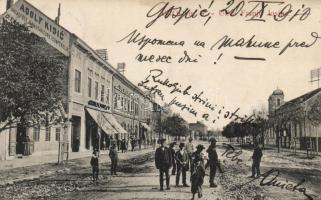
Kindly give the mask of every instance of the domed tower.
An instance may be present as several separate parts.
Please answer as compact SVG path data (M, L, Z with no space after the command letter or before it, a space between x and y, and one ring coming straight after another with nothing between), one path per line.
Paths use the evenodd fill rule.
M281 106L284 104L284 95L283 91L277 88L277 89L273 91L273 92L270 96L268 100L269 106L269 114L270 116L274 114L275 110L276 110Z

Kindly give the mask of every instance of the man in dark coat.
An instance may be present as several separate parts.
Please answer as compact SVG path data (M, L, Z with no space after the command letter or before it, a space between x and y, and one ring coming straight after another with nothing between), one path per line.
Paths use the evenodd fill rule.
M175 148L174 150L176 143L177 142L172 142L169 147L170 151L171 151L172 161L172 175L175 175L176 174L176 170L177 166L176 167L175 152Z
M160 147L156 149L155 156L155 160L156 168L159 169L160 179L159 178L160 184L160 191L163 191L163 184L164 180L163 178L165 172L166 178L166 182L167 190L170 190L169 182L170 183L169 169L172 165L172 157L169 148L164 146L165 140L166 139L161 139L159 140L160 144Z
M260 165L261 159L263 155L261 147L262 146L257 144L259 143L256 143L254 144L255 148L254 146L254 151L252 157L253 162L252 165L252 174L251 178L255 178L255 171L256 173L258 178L260 175Z
M176 152L175 157L177 166L176 183L176 187L180 186L179 185L180 174L182 174L182 178L183 186L185 187L189 187L186 182L186 173L189 169L189 156L185 149L184 150L185 144L186 143L180 143L179 148L181 149Z
M216 174L216 169L218 168L221 174L223 172L220 165L218 158L218 155L216 151L216 142L217 142L215 138L211 138L210 141L211 143L207 150L208 155L208 159L209 159L207 163L206 162L205 170L209 165L210 167L210 180L209 178L210 187L216 187L218 186L214 183L214 179Z
M201 198L202 196L202 187L204 180L205 172L204 161L202 153L201 153L203 149L205 149L206 148L202 145L198 145L196 148L197 150L192 154L191 169L191 182L192 186L191 187L191 191L193 195L192 200L194 200L195 194L198 193L198 197Z
M116 148L116 144L117 143L113 142L109 152L109 156L111 160L111 175L117 175L117 171L116 173L117 170L118 158L118 153Z

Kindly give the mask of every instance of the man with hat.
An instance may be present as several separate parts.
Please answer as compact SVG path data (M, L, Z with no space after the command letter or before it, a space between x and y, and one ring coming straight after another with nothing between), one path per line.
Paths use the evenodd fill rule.
M210 167L210 180L209 178L210 187L216 187L218 186L214 183L214 179L216 174L216 168L217 166L221 174L222 172L222 168L221 170L220 164L218 159L218 155L216 149L216 142L217 142L215 138L211 138L210 141L210 145L207 150L208 156L208 162L206 163L205 170L209 165Z
M118 154L116 146L116 141L114 141L113 140L112 145L109 151L109 156L111 160L111 175L117 175L117 170L118 158Z
M249 177L254 178L255 176L256 173L258 178L260 175L260 165L261 159L263 155L261 147L262 146L257 143L259 142L255 142L254 145L254 151L252 157L251 157L253 161L252 164L252 175Z
M177 164L176 184L176 188L177 187L179 186L179 182L180 176L182 173L182 178L183 186L185 187L189 187L186 182L186 172L188 171L189 167L189 157L187 153L184 148L185 147L185 143L180 143L179 147L180 149L176 152L175 157Z
M164 172L166 177L166 182L167 190L170 190L169 182L170 183L169 169L172 165L172 158L171 153L169 148L164 146L165 140L166 139L159 139L160 147L156 149L155 156L155 160L156 168L159 169L160 179L159 178L160 184L160 191L163 191L163 180Z
M204 181L205 172L204 161L202 153L201 153L205 148L203 145L199 144L196 148L197 150L192 154L191 169L191 182L192 186L191 187L191 191L193 195L193 198L191 199L194 199L196 193L198 193L198 197L201 198L202 196L202 185Z
M169 146L170 152L171 150L172 162L172 175L175 175L176 174L176 170L177 166L176 167L175 153L175 149L174 149L176 144L177 144L176 142L172 142Z

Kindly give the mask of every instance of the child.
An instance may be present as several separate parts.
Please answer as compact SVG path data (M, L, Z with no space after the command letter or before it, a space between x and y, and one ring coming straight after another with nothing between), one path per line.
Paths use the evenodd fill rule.
M201 153L204 148L204 146L203 145L199 145L198 144L197 149L192 155L192 161L191 178L191 182L192 186L191 187L191 191L193 195L192 200L194 200L196 192L197 194L198 192L198 197L201 198L202 196L202 187L204 180L205 172L204 161L203 157Z
M91 159L90 163L92 167L92 173L93 181L97 181L98 180L99 166L99 160L97 156L97 152L95 149L93 152L93 155Z

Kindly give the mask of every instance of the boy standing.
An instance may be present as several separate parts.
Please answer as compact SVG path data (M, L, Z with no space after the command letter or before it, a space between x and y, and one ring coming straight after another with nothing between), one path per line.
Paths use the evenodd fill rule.
M92 173L93 181L97 181L98 180L99 168L99 160L97 155L97 151L94 151L91 159L90 163L92 167Z

